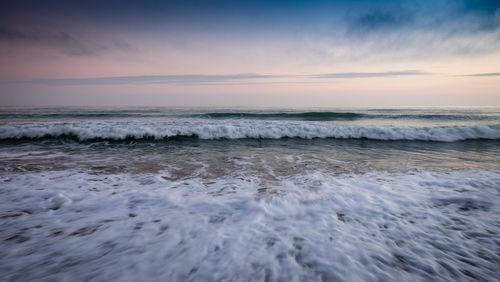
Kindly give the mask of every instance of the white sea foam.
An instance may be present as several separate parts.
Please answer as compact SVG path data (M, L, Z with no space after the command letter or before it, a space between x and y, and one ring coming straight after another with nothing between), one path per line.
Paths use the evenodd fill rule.
M338 124L329 122L291 121L239 120L176 119L163 121L144 120L138 121L95 121L11 123L0 125L0 139L38 138L45 137L71 137L82 141L94 139L107 139L114 140L151 138L158 139L181 136L195 136L201 139L223 139L262 138L275 139L288 137L309 139L314 138L331 138L354 139L364 138L379 140L407 140L440 141L448 142L471 139L500 139L500 125L442 126L424 126L420 127L398 126L369 126Z
M389 280L397 281L424 280L494 280L498 270L498 234L500 170L479 170L442 173L424 171L395 174L376 171L364 174L331 175L319 172L282 177L277 181L265 183L257 176L250 178L227 177L210 179L196 178L170 180L168 172L156 174L112 174L94 175L69 170L14 174L2 179L0 211L1 226L0 272L4 280L62 280L77 277L81 280L106 281L178 281L183 280L206 281L233 280L249 281L254 280L309 281L332 280L358 281Z

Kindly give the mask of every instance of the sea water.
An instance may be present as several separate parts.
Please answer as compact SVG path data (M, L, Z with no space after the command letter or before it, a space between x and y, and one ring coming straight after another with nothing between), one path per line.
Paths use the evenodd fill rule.
M0 275L4 281L92 280L97 281L326 281L475 280L495 281L500 263L500 108L352 109L83 108L2 108L0 113Z

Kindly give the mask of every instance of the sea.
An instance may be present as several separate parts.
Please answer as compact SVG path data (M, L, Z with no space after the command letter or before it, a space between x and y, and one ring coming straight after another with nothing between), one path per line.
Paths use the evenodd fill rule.
M50 108L0 108L0 275L2 281L428 281L500 281L500 108L160 108Z

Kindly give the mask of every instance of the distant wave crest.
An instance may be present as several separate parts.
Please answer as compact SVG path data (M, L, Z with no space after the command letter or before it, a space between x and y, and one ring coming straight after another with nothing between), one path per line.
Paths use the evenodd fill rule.
M80 141L99 140L160 140L178 137L192 137L202 139L265 139L298 138L308 139L317 138L355 139L392 140L412 140L449 142L473 139L485 139L500 140L500 124L490 125L412 127L404 126L365 126L343 125L320 122L288 121L257 121L245 120L217 121L187 120L163 121L101 121L12 123L0 125L0 140L38 139L45 138L68 138Z
M365 117L365 114L349 112L301 112L279 113L257 113L235 112L216 112L212 113L208 113L199 115L194 115L203 118L226 119L234 118L249 119L293 119L302 120L319 121L342 120L351 120Z
M0 113L0 120L17 119L26 119L30 120L39 119L57 120L70 119L80 119L89 120L126 118L130 119L143 118L194 118L222 120L244 119L261 120L292 120L315 121L345 121L377 119L404 120L411 120L462 121L482 121L486 120L491 121L500 119L498 115L470 113L438 113L432 112L424 113L414 112L416 113L384 110L380 112L352 112L316 111L294 112L244 112L228 111L188 114L159 111L132 110L126 111L77 111L73 112L65 110L60 112L6 112Z
M497 118L496 116L485 115L449 114L420 114L407 114L393 113L389 114L385 113L366 113L344 112L327 112L319 111L317 112L289 112L267 113L234 112L218 112L195 115L191 115L191 117L196 117L214 119L270 119L281 120L285 119L292 120L321 121L336 121L347 120L370 119L399 119L422 120L493 120Z

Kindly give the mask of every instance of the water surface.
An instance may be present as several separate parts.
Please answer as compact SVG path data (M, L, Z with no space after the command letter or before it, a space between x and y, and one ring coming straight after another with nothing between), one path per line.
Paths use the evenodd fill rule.
M500 260L500 110L494 108L468 109L179 109L164 108L106 109L72 108L18 109L9 108L0 110L0 241L0 274L8 281L45 280L155 280L331 281L416 280L496 280Z

